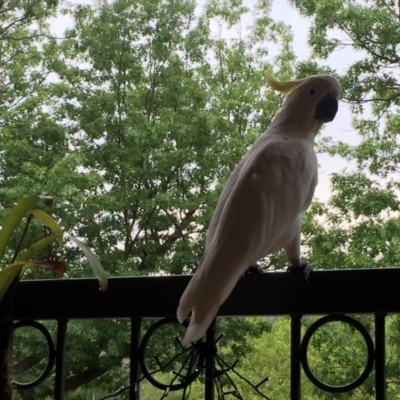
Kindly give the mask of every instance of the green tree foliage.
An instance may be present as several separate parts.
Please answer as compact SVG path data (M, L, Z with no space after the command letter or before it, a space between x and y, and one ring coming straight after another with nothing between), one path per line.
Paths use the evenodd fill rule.
M238 370L254 383L258 383L267 376L271 378L259 388L269 397L275 400L282 400L290 398L290 318L279 318L272 322L272 328L270 332L266 332L260 337L247 336L251 349L245 358L239 364ZM347 324L335 323L326 325L315 332L309 347L309 362L314 374L321 380L331 385L341 385L349 383L357 377L364 366L366 356L364 343L362 337L351 330ZM315 387L302 372L301 381L302 398L313 400L344 399L373 399L373 375L359 389L343 394L329 394ZM254 400L258 398L244 382L237 381L244 398ZM304 332L317 318L304 318L302 323ZM372 328L369 333L373 334Z
M54 14L58 1L50 0L46 1L36 0L23 0L17 1L1 2L0 7L0 92L1 96L0 109L0 127L20 125L27 118L27 114L33 110L42 85L49 71L40 46L46 39L48 35L46 19Z
M48 82L51 71L48 63L51 57L44 50L47 44L54 40L49 33L48 18L55 15L58 2L33 0L31 1L9 1L0 3L0 135L1 139L0 180L0 215L3 220L11 208L23 198L34 193L46 192L47 182L45 175L47 170L53 166L56 159L65 153L67 144L63 132L45 110ZM30 240L43 236L43 230L37 224L36 232ZM35 233L35 223L31 227ZM11 255L13 249L10 245Z
M223 183L245 151L271 121L282 99L265 88L265 73L270 61L283 79L291 78L294 71L294 56L290 47L291 35L288 27L269 18L268 12L260 8L254 10L255 19L250 30L240 28L241 15L249 11L237 1L210 2L198 13L195 1L169 1L152 1L100 3L93 6L68 7L62 11L73 20L73 27L65 32L63 41L50 36L45 13L37 13L35 23L41 32L30 35L24 43L31 52L25 52L24 69L15 81L27 83L20 109L14 111L15 119L10 121L11 108L6 102L2 106L8 113L1 116L2 183L0 191L3 207L7 207L24 193L46 190L56 196L59 220L65 230L83 239L97 254L110 275L137 275L153 273L178 273L192 271L202 251L204 234ZM114 389L116 372L129 351L129 326L123 322L69 322L66 390L70 391L100 376L103 386ZM69 277L81 277L86 275L79 249L69 246L62 255L67 262ZM254 332L263 332L256 326L241 324L241 330L233 329L236 321L230 321L225 328L232 339L249 328ZM48 382L35 392L25 393L24 397L51 394L51 387ZM269 44L275 49L276 57L268 58ZM3 73L12 75L14 67ZM28 277L39 276L32 272Z
M195 15L195 1L135 2L118 1L99 7L79 6L72 13L76 25L65 33L67 38L60 47L63 63L54 67L62 80L58 87L65 88L65 99L55 113L67 119L71 127L70 137L85 174L92 174L93 182L87 182L85 208L80 215L79 234L100 251L103 260L111 273L123 274L159 272L180 273L195 265L201 253L204 233L218 194L213 188L223 182L247 148L267 125L276 110L276 96L270 92L266 97L264 88L266 64L257 53L264 37L257 32L242 39L230 40L213 36L209 25L218 17L218 24L235 25L246 8L235 3L222 5L212 1L199 17ZM293 57L286 43L290 37L284 27L272 27L285 46L282 58ZM260 18L260 23L267 30L267 23ZM274 103L272 110L268 103Z
M386 266L399 265L398 178L398 116L397 41L399 11L394 2L367 1L293 0L293 4L313 22L309 41L314 51L313 60L297 64L291 46L290 28L270 18L270 1L262 1L254 8L251 29L241 25L241 17L248 11L239 0L210 1L200 10L192 0L117 1L65 7L62 12L74 21L62 40L52 37L47 23L57 4L44 1L0 3L0 144L1 158L0 213L28 193L45 191L55 195L59 221L65 230L81 238L98 254L109 275L133 275L192 272L202 252L206 228L225 180L252 142L268 125L283 100L265 87L265 71L271 64L279 77L289 79L321 71L335 73L314 60L327 57L335 50L352 47L361 56L340 79L343 87L343 100L351 103L355 114L354 127L362 141L356 146L326 140L319 144L321 150L348 159L356 168L333 176L333 196L327 204L315 202L304 218L304 247L314 268ZM67 398L75 400L101 397L128 382L129 326L125 321L87 321L68 323ZM243 373L255 383L269 374L272 379L264 386L273 399L288 398L289 346L287 322L222 320L220 329L228 333L221 350L228 359L241 356ZM388 386L391 397L397 394L398 319L392 318L388 330ZM79 250L70 246L63 253L71 277L87 276ZM321 374L327 373L324 361L336 342L324 344L331 331L320 334L322 356L314 353L314 361ZM23 392L23 398L51 398L52 386L49 380L34 391ZM308 399L350 398L323 394L304 381L303 387ZM335 326L338 343L354 340L352 332ZM372 398L371 384L367 382L352 398L363 399ZM278 269L286 263L280 254L268 259L266 265ZM161 397L145 383L142 392L151 400ZM192 398L202 398L201 383L193 384ZM254 397L242 384L238 383L247 400ZM38 225L31 242L42 234ZM351 376L352 370L343 373L343 379ZM352 361L343 357L341 365Z
M313 265L319 267L354 268L375 266L382 267L398 266L400 261L399 243L400 231L398 188L399 190L399 108L400 94L398 74L400 66L398 38L400 12L398 2L373 0L361 2L351 0L345 1L334 1L292 0L297 9L312 20L309 41L315 58L326 59L335 51L339 54L351 48L359 59L348 66L347 70L340 78L343 89L343 100L351 105L353 113L353 127L361 141L356 145L330 141L321 144L321 149L332 155L338 155L346 159L353 167L341 173L334 174L332 178L333 195L327 204L314 204L306 225L305 238L309 247ZM387 368L388 398L395 398L399 391L397 386L398 366L390 354ZM397 346L396 334L389 334L389 355L393 346ZM391 328L399 325L398 317L390 319ZM315 67L316 63L305 63L304 70Z
M321 143L321 150L344 158L355 167L333 175L332 180L333 195L327 206L314 204L314 212L325 224L315 223L307 233L314 263L320 267L358 267L399 265L400 257L398 237L400 232L398 190L399 153L398 149L399 129L399 81L397 77L400 64L398 47L399 11L397 2L373 0L364 2L352 1L333 1L293 0L292 2L303 15L311 18L312 22L309 39L315 59L327 59L334 51L340 54L350 48L359 57L340 78L343 90L342 101L350 103L354 115L353 126L361 141L356 146L330 140ZM315 62L305 64L304 73L316 66ZM329 261L330 254L334 255Z

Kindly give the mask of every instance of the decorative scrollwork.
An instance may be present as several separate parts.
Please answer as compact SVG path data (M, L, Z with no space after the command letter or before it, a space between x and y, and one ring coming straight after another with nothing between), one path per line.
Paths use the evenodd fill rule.
M312 383L319 388L327 392L334 393L341 393L353 390L361 385L367 378L371 372L374 362L374 345L370 335L363 325L358 321L348 316L342 315L330 315L319 319L310 326L303 338L300 349L300 359L305 373ZM325 324L336 321L343 322L350 325L356 329L362 336L364 338L367 350L367 360L363 372L353 381L345 385L337 386L330 385L318 379L314 374L309 366L308 353L308 349L310 341L315 332Z
M14 333L18 328L29 327L39 330L38 331L42 334L46 341L48 349L48 358L46 366L43 371L38 378L33 381L27 383L23 383L13 380L13 383L18 389L27 390L37 386L45 380L49 375L54 365L55 357L55 347L54 342L50 333L45 326L40 323L36 321L19 321L14 324Z
M201 366L204 364L204 354L201 350L202 340L187 348L183 347L177 334L172 328L176 328L176 325L181 326L176 319L166 318L158 321L150 327L143 337L141 343L139 351L139 359L143 375L148 381L156 387L162 390L174 391L183 389L190 385L199 375ZM157 346L154 342L161 333L164 343L169 341L167 349L163 348L164 355L156 354ZM165 373L172 373L172 379L167 383L161 379ZM182 326L187 328L187 322ZM149 358L149 354L153 353Z
M238 399L244 399L237 386L232 379L229 374L232 373L248 384L262 398L269 400L258 388L269 379L268 377L264 379L256 385L253 384L234 369L238 361L237 359L231 366L218 354L216 344L224 336L221 335L211 343L200 340L187 348L183 347L177 334L170 329L174 327L186 328L188 324L186 321L182 326L176 319L166 318L157 322L151 326L144 336L141 343L139 352L140 356L140 363L144 377L157 388L164 390L164 394L160 399L164 399L170 391L183 390L183 399L187 398L187 390L191 383L197 378L201 371L209 367L212 367L212 377L214 381L218 399L224 399L228 394ZM160 348L163 352L163 360L160 359L161 355L156 353L158 341L155 335L165 328L168 328L162 336L163 342L167 341L170 345L170 349ZM225 378L233 390L226 391L224 388L223 378ZM210 359L210 354L213 361L211 366L206 364L206 360ZM168 382L160 380L167 376L172 376Z

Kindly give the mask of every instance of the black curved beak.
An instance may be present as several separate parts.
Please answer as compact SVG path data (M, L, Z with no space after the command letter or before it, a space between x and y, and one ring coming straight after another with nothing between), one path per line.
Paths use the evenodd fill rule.
M335 94L327 94L321 99L317 105L315 112L314 119L324 122L329 122L333 120L338 110L338 100Z

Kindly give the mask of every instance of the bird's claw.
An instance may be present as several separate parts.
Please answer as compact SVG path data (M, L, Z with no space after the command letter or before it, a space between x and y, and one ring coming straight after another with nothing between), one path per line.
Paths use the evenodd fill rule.
M306 282L308 283L310 278L310 274L313 269L312 268L308 263L301 263L298 265L292 265L287 268L287 272L303 272Z
M241 275L241 279L242 279L251 274L262 274L263 272L263 270L260 265L256 263L247 268L245 272Z

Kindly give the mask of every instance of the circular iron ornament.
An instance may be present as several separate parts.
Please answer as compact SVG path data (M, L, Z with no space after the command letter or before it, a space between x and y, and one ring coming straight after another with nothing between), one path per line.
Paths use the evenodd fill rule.
M319 388L327 392L334 393L341 393L353 390L361 385L367 378L371 372L374 362L374 345L370 335L362 324L353 318L343 315L329 315L318 320L311 325L305 334L302 341L300 349L300 358L305 373L312 383ZM358 378L348 384L339 386L335 386L327 384L319 380L313 373L309 365L307 353L311 337L320 327L330 322L335 322L337 321L347 323L356 329L361 334L365 341L367 348L367 361L363 371Z
M36 329L40 331L44 337L47 343L49 354L47 364L41 375L35 380L31 382L25 383L21 383L14 380L12 382L18 389L25 390L30 389L42 383L49 375L54 365L55 357L55 347L54 342L50 333L45 326L38 322L34 321L19 321L13 324L14 331L19 328L26 327L31 327Z
M146 361L146 351L148 348L149 342L153 335L161 328L166 325L178 325L187 328L189 323L186 321L180 324L176 318L164 318L153 324L146 332L142 339L139 350L139 360L142 372L146 379L154 386L165 391L175 391L183 389L190 385L199 375L201 367L204 367L205 357L203 347L204 343L201 339L186 349L182 348L182 354L187 353L187 357L195 357L196 361L192 371L188 371L187 375L179 375L179 379L178 383L167 384L159 381L154 377L155 372L160 372L162 368L156 371L150 371L149 367Z

